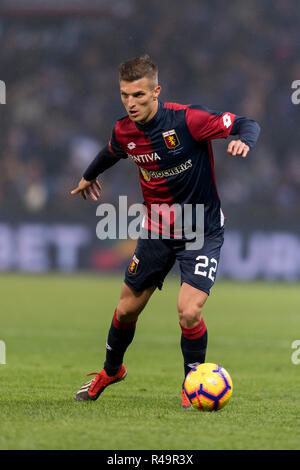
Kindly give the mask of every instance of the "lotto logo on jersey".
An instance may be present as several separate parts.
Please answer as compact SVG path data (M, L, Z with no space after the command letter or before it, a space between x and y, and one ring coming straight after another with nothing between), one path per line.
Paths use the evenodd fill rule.
M173 149L179 146L180 144L178 137L175 130L173 128L172 130L162 133L164 140L168 149Z
M225 127L228 128L230 127L232 123L231 118L229 114L225 114L223 117L223 122Z
M139 260L134 254L133 257L128 269L128 271L132 274L136 273L138 267L139 261Z

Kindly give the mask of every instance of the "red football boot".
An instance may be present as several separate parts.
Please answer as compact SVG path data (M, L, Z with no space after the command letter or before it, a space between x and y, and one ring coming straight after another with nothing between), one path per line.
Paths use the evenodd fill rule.
M122 365L116 375L112 376L108 376L105 370L103 369L98 373L92 373L86 375L96 375L96 377L83 385L78 391L75 396L75 401L82 401L97 400L97 399L107 386L125 379L126 375L127 375L127 371L124 365Z
M192 409L192 406L189 401L183 388L182 391L182 396L181 394L182 400L182 408L185 409Z

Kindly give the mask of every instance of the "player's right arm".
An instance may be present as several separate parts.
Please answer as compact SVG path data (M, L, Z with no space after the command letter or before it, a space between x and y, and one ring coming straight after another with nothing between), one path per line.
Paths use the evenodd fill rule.
M88 195L93 201L97 201L100 197L101 193L101 186L97 179L99 175L122 159L127 158L127 154L122 149L117 142L114 128L110 141L97 155L85 171L76 188L71 191L72 195L80 194L86 200Z

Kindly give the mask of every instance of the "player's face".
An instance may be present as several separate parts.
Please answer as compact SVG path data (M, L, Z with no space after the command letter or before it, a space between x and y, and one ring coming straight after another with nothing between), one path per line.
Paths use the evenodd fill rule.
M120 85L121 99L130 119L135 122L141 123L142 124L150 120L156 113L158 106L158 98L161 88L161 87L152 83L146 76L141 79L131 82L121 80Z

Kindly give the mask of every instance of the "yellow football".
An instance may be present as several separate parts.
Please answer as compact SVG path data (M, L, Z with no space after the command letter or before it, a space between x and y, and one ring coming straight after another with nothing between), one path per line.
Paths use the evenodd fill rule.
M216 411L224 407L230 399L232 395L233 387L232 380L228 372L220 365L212 363L202 363L192 368L188 375L186 376L184 384L184 389L187 397L193 407L200 410L209 411Z

